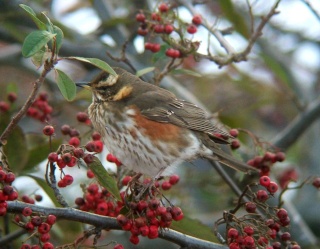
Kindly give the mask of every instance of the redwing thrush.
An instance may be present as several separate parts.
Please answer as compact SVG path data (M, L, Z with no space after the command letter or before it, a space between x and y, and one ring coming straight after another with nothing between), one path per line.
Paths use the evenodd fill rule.
M231 136L218 128L210 122L205 112L197 106L187 101L179 99L172 93L159 87L145 82L134 75L120 68L113 68L118 76L114 76L106 72L102 72L88 85L91 89L93 94L93 101L88 110L91 121L94 127L101 135L108 150L120 160L124 166L136 172L156 177L170 174L170 168L184 161L190 161L199 157L216 160L237 170L247 172L254 169L246 164L237 160L221 150L217 143L229 143Z

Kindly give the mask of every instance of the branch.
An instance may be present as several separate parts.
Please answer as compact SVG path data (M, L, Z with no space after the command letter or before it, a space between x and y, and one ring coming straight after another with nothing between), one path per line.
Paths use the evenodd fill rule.
M115 218L108 217L82 211L72 208L52 208L29 204L21 202L15 201L8 201L7 204L8 204L7 211L9 213L21 213L24 207L30 207L33 211L46 215L52 214L56 216L57 218L62 219L79 222L91 225L101 229L106 229L121 230L120 226L117 222ZM182 248L186 249L190 248L195 249L227 249L227 246L203 240L190 236L184 234L170 229L165 229L167 230L162 230L159 234L159 238L172 242L179 245ZM9 241L8 237L12 235L8 235L0 238L0 246Z
M308 105L308 107L293 120L287 127L274 138L270 142L275 145L277 147L285 151L286 150L306 131L308 127L312 125L313 122L319 118L320 114L320 99L316 99Z

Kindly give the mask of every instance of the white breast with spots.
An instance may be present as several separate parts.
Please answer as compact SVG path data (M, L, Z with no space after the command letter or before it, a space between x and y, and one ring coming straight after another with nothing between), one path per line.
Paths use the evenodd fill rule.
M104 123L96 121L94 113L89 113L92 122L96 130L101 133L104 142L108 150L121 161L124 166L136 172L148 175L154 177L169 175L172 173L172 167L177 165L186 160L191 160L195 158L199 152L201 144L196 136L191 132L186 134L188 141L191 141L190 146L180 151L176 150L174 142L170 144L159 141L151 141L148 136L145 136L142 128L136 125L133 118L135 114L134 109L128 109L122 113L115 114L112 112L105 112ZM171 150L171 154L167 152ZM116 122L113 120L119 120Z

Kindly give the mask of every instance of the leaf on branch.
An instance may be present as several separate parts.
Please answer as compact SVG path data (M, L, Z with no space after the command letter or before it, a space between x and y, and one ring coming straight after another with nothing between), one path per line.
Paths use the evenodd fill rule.
M31 60L34 65L38 68L40 68L49 57L50 59L51 54L52 53L48 51L47 46L44 47L31 57Z
M57 69L55 69L55 73L57 84L61 92L61 93L66 100L71 101L75 98L76 94L76 87L75 82L71 79L70 79L68 75L67 75L63 72Z
M33 31L26 37L23 43L22 50L22 55L25 57L30 57L34 55L39 51L51 40L57 35L51 33L47 31Z
M155 67L148 67L143 69L142 69L136 72L136 76L140 77L141 76L146 74L155 70Z
M93 172L95 176L101 185L102 186L108 190L113 196L119 200L121 200L120 194L119 193L119 189L118 189L116 180L111 176L103 166L100 161L97 157L94 157L94 161L92 163L88 164L89 167Z
M56 34L56 44L57 54L59 50L60 50L64 36L63 31L58 27L54 25L53 26L53 33Z
M18 5L23 9L25 10L35 23L37 25L38 29L42 30L46 30L46 26L41 20L36 17L36 13L33 10L33 9L26 5L22 4Z
M88 63L93 65L109 73L114 76L117 76L116 72L114 71L110 65L105 62L101 60L96 58L92 58L76 57L66 57L66 59L76 60Z
M175 69L170 72L173 74L186 74L191 75L195 77L201 77L203 76L199 73L191 70L180 68L182 69Z
M172 225L169 227L172 229L180 232L184 234L208 241L215 242L219 242L214 235L211 229L207 226L201 223L197 220L191 219L187 217L184 217L183 219L177 222L173 221Z
M46 12L41 12L41 13L45 19L47 23L46 26L47 30L51 33L54 34L54 30L53 26L54 26L51 21L49 17L44 13Z

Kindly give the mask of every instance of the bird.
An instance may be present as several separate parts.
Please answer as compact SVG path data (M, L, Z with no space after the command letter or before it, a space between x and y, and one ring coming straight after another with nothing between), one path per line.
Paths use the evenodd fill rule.
M101 134L102 140L108 150L112 154L128 169L140 174L146 175L155 179L170 175L178 165L185 161L190 162L198 158L205 158L209 160L219 161L223 164L240 171L247 173L255 170L254 168L228 154L220 148L220 144L229 144L233 137L227 132L214 125L205 111L193 103L178 98L170 91L144 81L122 68L114 67L115 75L102 70L91 82L85 83L85 87L92 91L92 102L88 108L88 115L95 130Z

